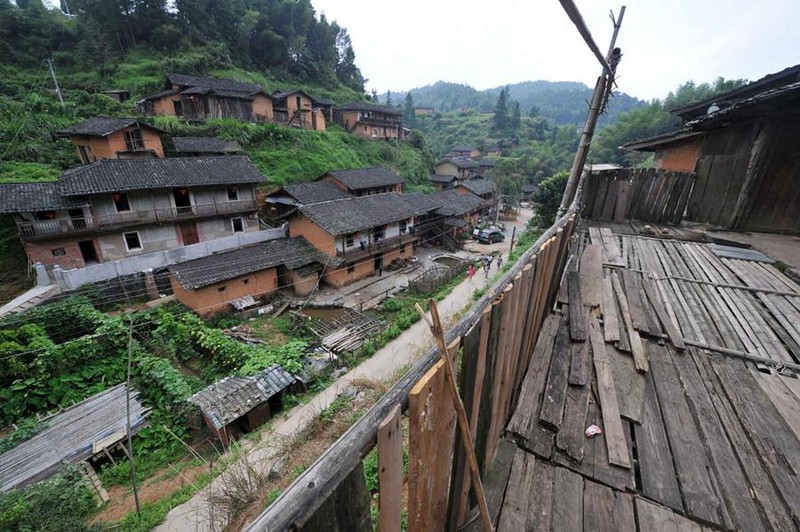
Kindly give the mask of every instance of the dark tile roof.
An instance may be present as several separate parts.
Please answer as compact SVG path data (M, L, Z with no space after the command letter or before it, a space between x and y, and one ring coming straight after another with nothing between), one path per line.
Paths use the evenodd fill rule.
M477 161L479 166L485 168L493 168L497 165L493 162L485 159L481 159Z
M168 81L172 84L184 87L200 87L210 89L217 91L225 91L252 94L259 92L263 92L263 88L257 84L224 79L211 78L189 75L173 73L169 73L167 76Z
M287 91L276 91L271 94L272 97L277 100L281 100L285 99L290 96L298 93L303 95L312 100L312 103L317 103L321 100L316 99L305 91L298 89Z
M351 195L333 183L322 181L303 183L283 186L282 191L296 200L300 205L304 205L352 197Z
M218 153L228 153L241 152L242 150L238 143L234 141L226 141L219 139L207 137L172 137L173 146L176 152L199 153L207 153L211 154Z
M59 182L44 182L41 183L0 184L0 213L18 213L57 210L79 208L88 205L87 201L74 198L70 198L61 196Z
M450 216L461 216L475 211L481 207L483 202L482 198L472 193L461 193L454 189L442 191L434 193L442 204L440 208L435 211L439 214Z
M161 132L161 130L151 125L132 118L92 117L82 122L78 123L56 132L58 136L80 135L97 136L106 136L120 130L137 125L155 130Z
M267 241L259 244L183 262L169 266L169 270L186 290L193 290L280 265L284 265L291 270L297 269L315 263L321 265L330 264L330 258L315 248L304 237L284 238Z
M404 199L410 204L417 209L418 213L425 212L433 212L436 214L447 216L461 216L479 209L482 205L483 201L480 197L472 193L461 193L454 189L450 189L427 194L417 193L412 193L403 195Z
M300 208L300 212L329 233L333 235L341 235L409 218L415 215L417 211L400 195L392 193L386 193L352 198L307 205Z
M451 148L450 152L463 151L470 152L476 149L476 147L471 145L456 145Z
M476 168L479 166L478 162L468 158L460 157L455 157L444 160L438 164L448 163L448 162L454 165L460 169L465 169Z
M495 184L491 181L484 179L473 179L462 182L461 185L466 188L473 193L479 196L486 194L495 192Z
M374 104L363 102L355 102L336 107L335 110L348 111L364 111L380 113L398 116L402 116L403 112L394 108Z
M296 382L295 377L276 364L269 367L253 376L247 377L229 376L207 387L188 398L188 402L196 404L216 429L220 429L229 423L246 414L256 407L278 394Z
M168 89L163 91L143 97L141 101L155 100L167 96L178 94L181 90L173 89Z
M449 183L456 179L456 176L452 175L438 174L434 174L429 177L431 182L438 183Z
M522 193L529 194L535 192L538 188L539 187L535 184L524 184L521 188Z
M390 169L383 167L375 167L371 168L340 170L329 171L326 175L332 176L352 190L359 190L378 187L401 184L405 181Z
M63 196L69 196L95 194L120 191L180 187L226 185L263 182L267 180L246 156L230 156L228 157L185 157L161 159L117 159L101 160L88 165L76 167L65 172L58 178Z

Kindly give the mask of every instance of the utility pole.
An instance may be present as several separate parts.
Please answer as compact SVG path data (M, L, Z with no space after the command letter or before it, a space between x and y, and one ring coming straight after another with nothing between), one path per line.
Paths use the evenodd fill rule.
M59 99L62 110L65 110L65 105L59 85L57 79L54 67L51 59L47 59L46 61L48 65L50 72L54 82L55 88L56 93Z
M583 172L588 153L598 118L604 109L613 84L616 67L621 57L621 49L614 47L625 12L625 6L621 6L618 18L614 17L612 12L611 18L614 28L606 59L601 62L603 69L594 89L590 107L580 141L558 213L559 218L569 208L579 184L580 177ZM572 2L567 0L560 0L563 6L594 53L600 58L591 36L586 28L580 15Z

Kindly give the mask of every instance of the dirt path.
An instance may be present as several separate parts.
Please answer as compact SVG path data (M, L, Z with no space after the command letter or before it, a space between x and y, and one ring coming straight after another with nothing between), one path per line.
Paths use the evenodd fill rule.
M351 386L353 380L366 379L374 381L384 381L395 376L399 369L412 364L433 344L433 339L425 323L420 320L383 348L339 379L304 405L299 405L275 420L268 430L262 431L260 442L248 450L248 462L268 472L276 460L282 443L306 427L322 410L330 405L342 391ZM225 485L225 472L208 486L196 494L192 499L170 511L162 524L154 529L159 532L178 532L222 530L226 521L224 516L214 515L213 508L207 502L209 494ZM498 271L493 265L489 281L479 271L472 280L467 279L455 287L451 293L438 304L439 313L446 327L453 321L461 310L467 308L473 303L472 296L475 290L484 286L497 275ZM508 238L506 242L493 245L491 250L507 252L509 244ZM523 219L517 225L522 225Z

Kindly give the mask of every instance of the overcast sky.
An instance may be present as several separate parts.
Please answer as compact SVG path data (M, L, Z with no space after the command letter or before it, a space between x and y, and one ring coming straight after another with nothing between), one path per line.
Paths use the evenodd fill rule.
M556 0L407 0L388 2L384 0L311 0L316 9L348 29L352 39L357 64L368 81L366 88L380 92L406 90L441 80L468 84L480 90L525 80L581 81L592 87L601 68ZM618 70L620 90L644 99L662 97L689 79L698 83L712 81L718 77L756 79L800 62L800 0L629 0L617 44L625 54ZM617 13L623 2L602 0L575 0L600 49L605 53L613 29L607 13L612 9Z

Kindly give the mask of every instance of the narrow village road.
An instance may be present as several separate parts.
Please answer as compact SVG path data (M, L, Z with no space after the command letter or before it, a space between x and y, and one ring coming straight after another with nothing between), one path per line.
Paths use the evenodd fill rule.
M281 444L306 427L320 412L331 404L355 380L366 378L375 381L384 381L395 376L399 369L412 364L435 342L425 322L420 320L383 348L340 378L305 404L297 406L284 415L277 416L270 428L262 431L260 442L248 449L248 464L267 472L272 467L281 448ZM163 522L154 530L161 532L217 531L225 526L225 516L215 515L214 509L208 501L210 493L225 486L225 472L198 493L192 499L170 511ZM472 280L467 279L457 285L449 295L437 305L445 329L449 326L459 312L473 304L472 295L475 290L481 288L497 276L498 269L493 264L488 281L480 270ZM507 258L510 238L505 241L491 246L492 251L502 251ZM516 222L518 234L524 227L528 215Z

